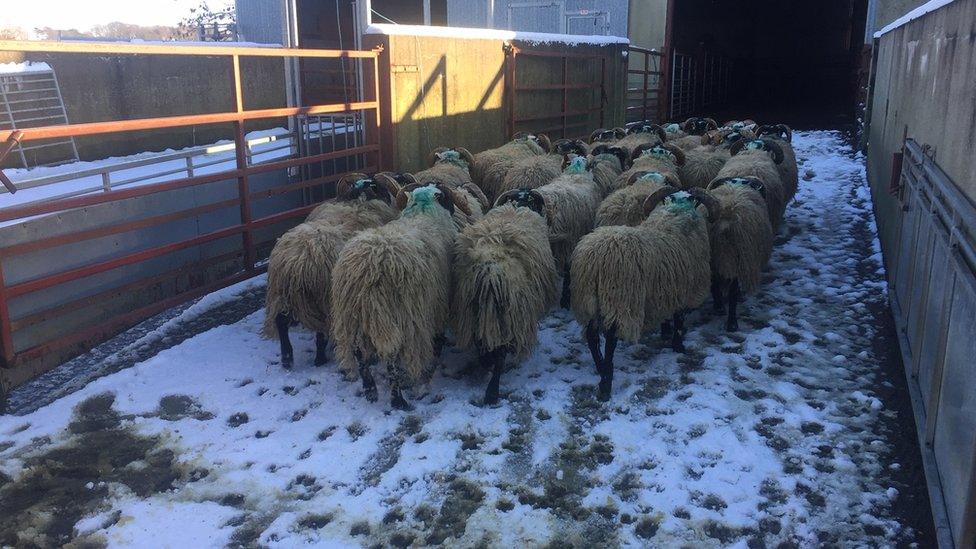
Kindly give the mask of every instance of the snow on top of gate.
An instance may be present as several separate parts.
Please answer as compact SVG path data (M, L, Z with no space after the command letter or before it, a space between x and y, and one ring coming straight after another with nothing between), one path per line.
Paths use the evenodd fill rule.
M879 38L883 35L923 16L929 13L937 10L955 1L956 0L931 0L914 9L887 25L877 32L874 33L874 38Z
M449 27L437 26L381 24L372 24L367 27L366 34L399 35L471 39L485 39L514 40L532 43L557 43L569 45L596 45L629 44L629 39L624 37L597 35L577 35L513 31L478 28Z
M51 67L47 63L26 61L18 63L14 62L6 63L0 63L0 74L9 74L31 72L51 71Z

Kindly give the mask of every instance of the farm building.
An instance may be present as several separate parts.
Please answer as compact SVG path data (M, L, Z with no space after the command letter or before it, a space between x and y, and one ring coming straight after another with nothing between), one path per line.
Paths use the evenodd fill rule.
M976 544L976 186L975 0L538 0L236 0L236 42L0 42L0 405L0 544L4 546L629 546L907 546L968 549ZM528 268L510 248L472 251L477 243L539 234L543 219L550 231L540 247L553 258L552 282L504 303L501 286L482 286L474 311L501 311L504 325L541 293L589 289L569 275L608 265L572 257L555 269L567 233L552 228L568 219L583 226L575 244L622 261L608 276L633 264L648 279L688 285L694 267L706 270L687 305L673 305L662 324L647 311L673 297L641 280L594 289L648 315L640 338L618 341L608 299L590 322L581 299L541 306L527 351L516 357L515 343L463 345L460 288ZM338 288L394 303L316 329L270 307L275 248L311 227L332 235L342 225L310 225L322 205L371 202L367 196L410 213L348 235L331 250L348 283L331 285L330 308ZM682 264L680 277L666 272L697 240L666 247L660 216L690 211L711 257L719 257L724 184L760 203L771 250L748 294L711 261ZM683 192L640 204L646 223L595 227L613 194L648 184L639 146L579 163L541 152L558 139L589 141L595 129L632 128L661 173L672 169ZM423 317L394 346L405 355L430 346L426 377L410 385L367 335L341 332L363 320L389 326ZM546 160L567 170L507 195L484 169ZM394 192L434 162L447 162L471 179L467 186ZM798 189L778 224L772 203L789 174L785 152L795 156ZM538 213L534 225L478 239L507 210ZM557 189L580 176L590 196L580 222ZM710 156L724 170L697 187L681 163ZM484 262L482 274L464 279L460 256L467 251ZM601 162L618 162L610 185L585 170ZM425 217L450 202L452 222L423 225ZM748 137L766 125L787 124L781 139ZM425 311L444 306L446 319L429 335ZM422 288L389 277L425 268ZM758 156L766 171L732 171L737 162ZM385 260L353 265L350 249ZM394 252L414 255L402 270ZM644 121L664 127L637 133Z

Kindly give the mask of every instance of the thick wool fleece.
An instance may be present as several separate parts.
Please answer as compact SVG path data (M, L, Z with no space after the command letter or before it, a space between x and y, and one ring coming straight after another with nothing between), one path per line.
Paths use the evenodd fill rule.
M549 241L558 270L563 273L569 265L569 261L574 248L581 238L593 229L597 210L603 198L598 185L595 182L591 171L580 174L565 173L551 183L537 189L543 196L550 212Z
M636 181L631 185L615 191L602 201L596 215L596 227L619 225L636 226L642 223L646 218L643 209L644 201L655 192L666 186L665 180L662 176L658 178L644 177Z
M501 186L497 191L498 195L513 189L524 188L536 189L556 179L562 172L563 156L555 154L546 154L524 158L517 160L507 172Z
M710 226L712 251L712 268L714 273L726 279L739 279L741 291L750 292L756 289L760 283L762 270L768 261L773 249L773 234L765 202L759 192L745 185L737 184L724 184L710 192L718 201L721 207L718 219Z
M767 151L744 149L736 155L730 158L719 172L715 179L741 177L755 177L763 183L769 216L774 232L778 228L784 216L787 203L787 195L776 165Z
M484 352L504 347L519 358L527 356L537 344L538 322L553 305L557 297L557 275L555 263L548 243L546 223L542 216L527 208L506 204L490 211L481 221L465 229L457 239L453 280L452 317L453 330L459 347Z
M479 220L487 208L487 199L478 187L473 183L466 163L460 160L449 160L440 160L429 168L413 175L420 184L444 183L463 192L471 214L469 215L457 208L453 214L455 223L459 230Z
M686 163L678 169L682 187L686 189L694 187L705 188L715 177L731 156L726 148L716 148L709 146L701 146L686 152Z
M448 314L452 252L457 230L449 212L433 202L415 203L414 198L427 187L414 192L408 205L399 219L378 228L365 231L350 241L339 256L333 275L332 304L334 319L332 331L340 366L352 376L358 375L356 353L366 361L378 358L391 366L404 383L423 381L431 374L434 351L434 338L444 332Z
M616 180L615 185L616 188L622 188L628 186L630 177L633 173L650 171L673 175L676 180L680 181L680 176L678 168L674 161L669 156L654 154L646 154L635 159L631 167L627 170L621 173Z
M327 202L316 208L305 222L291 229L279 238L270 254L263 333L267 337L276 337L275 317L279 314L287 314L308 329L328 333L331 327L330 298L332 271L338 256L348 240L364 229L381 226L397 217L395 208L379 200L363 201Z
M483 151L474 155L474 162L470 168L473 180L487 196L490 202L494 203L498 196L508 170L519 160L527 157L546 154L544 150L534 141L527 139L520 139L509 142L500 147Z
M594 180L599 186L602 194L607 195L619 188L617 185L617 179L623 170L620 160L617 156L610 154L599 154L590 158Z
M682 137L676 138L667 142L674 145L685 151L690 151L702 145L702 137L697 135L687 135Z
M616 327L618 336L625 341L636 342L645 330L654 328L677 311L695 307L703 303L710 289L709 246L707 224L703 216L693 208L662 206L655 209L641 225L635 227L623 226L600 227L582 239L572 256L571 277L571 297L572 309L580 325L585 326L595 319L604 328Z
M614 146L624 149L628 154L632 154L633 150L639 146L645 144L659 144L662 142L656 133L646 132L644 133L637 133L629 134L614 143Z
M786 194L787 202L791 201L798 190L798 167L794 150L791 144L784 140L776 140L783 150L784 156L784 160L777 166Z

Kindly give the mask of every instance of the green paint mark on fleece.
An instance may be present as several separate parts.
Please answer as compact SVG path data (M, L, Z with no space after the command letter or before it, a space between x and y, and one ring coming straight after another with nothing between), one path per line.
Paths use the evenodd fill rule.
M586 158L581 156L577 156L572 159L568 165L564 170L564 173L569 174L581 174L586 172L587 162Z
M440 208L437 198L441 191L434 186L430 185L414 190L410 195L408 203L401 216L407 218L422 214L430 213L436 208Z

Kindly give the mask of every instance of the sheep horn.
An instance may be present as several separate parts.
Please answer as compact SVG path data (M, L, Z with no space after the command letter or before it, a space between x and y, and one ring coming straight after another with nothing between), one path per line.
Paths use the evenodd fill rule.
M683 150L672 144L667 143L659 145L664 148L673 154L675 158L675 162L676 166L680 167L685 165L686 161L686 156Z
M644 143L634 148L631 155L631 162L641 157L644 152L655 147L656 146L649 143Z
M781 164L785 158L784 155L783 149L779 143L777 143L777 140L768 138L762 140L764 144L764 148L770 151L773 155L773 159L775 164Z
M474 158L472 154L468 149L461 147L455 147L454 151L455 149L459 153L461 157L470 167L474 162Z
M589 143L593 143L601 137L607 130L603 128L599 128L590 134Z
M523 132L516 132L512 137L512 141L516 140L529 138L530 136L531 135L526 132L522 131Z
M662 143L667 142L667 134L663 127L657 124L651 124L649 127L650 130L656 133Z
M475 183L465 183L460 188L464 191L473 196L480 204L483 212L489 211L490 203L486 196L480 188Z
M721 207L717 199L703 189L697 188L690 188L686 190L692 197L697 199L699 203L705 206L708 213L707 216L708 223L713 223L718 217Z
M546 134L537 134L536 137L536 141L542 149L546 152L551 152L552 148L551 142L549 138Z
M617 139L621 139L626 136L626 131L624 128L620 127L616 127L611 131L613 131L615 136Z
M398 210L402 211L406 206L409 198L408 194L416 189L427 185L415 181L402 187L396 196L396 205Z
M439 183L434 184L441 191L442 197L446 196L450 201L453 207L458 209L466 215L471 217L472 213L469 203L460 191L445 183ZM453 213L453 209L445 206L447 209Z
M388 195L388 202L393 200L393 198L397 196L401 188L393 175L387 172L383 172L376 174L373 178L374 181L387 191Z
M368 179L368 175L361 173L350 173L340 178L336 186L336 198L339 200L346 200L349 193L356 181Z
M650 214L665 198L680 191L680 189L669 187L665 187L656 191L646 198L643 204L643 211L645 216Z
M790 127L785 124L777 124L776 128L785 133L786 141L790 143L792 142L792 131Z
M498 196L494 204L496 208L503 205L507 203L516 195L520 192L520 189L514 189L507 191Z
M735 142L729 149L730 155L733 156L737 155L742 149L749 140L742 139Z
M696 119L694 117L690 117L684 122L680 124L682 130L688 132L691 127L692 122Z
M710 125L713 130L717 130L718 129L718 125L716 121L714 119L710 118L704 118L705 121Z
M433 150L428 156L428 165L431 166L435 165L439 159L439 155L444 152L451 150L446 147L438 147Z

